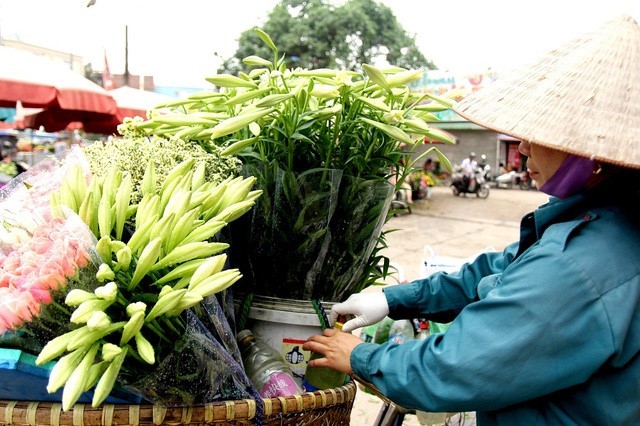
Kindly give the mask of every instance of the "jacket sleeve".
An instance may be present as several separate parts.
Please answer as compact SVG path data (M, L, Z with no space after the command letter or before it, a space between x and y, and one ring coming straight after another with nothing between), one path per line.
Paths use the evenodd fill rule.
M372 383L384 394L403 407L437 412L448 411L494 410L525 401L586 381L613 353L613 341L605 310L589 274L568 254L553 244L534 246L508 266L500 278L492 281L485 288L482 279L478 286L481 290L474 292L472 282L488 271L487 257L466 267L458 278L436 277L410 285L418 298L417 303L402 302L407 295L398 296L394 290L391 300L394 314L417 311L412 307L426 302L428 312L436 311L438 304L445 303L449 309L460 309L463 304L479 296L480 300L465 307L444 334L433 334L425 340L378 345L367 343L360 344L353 350L350 361L355 374ZM444 285L454 285L455 290L443 291ZM420 284L429 290L416 290Z
M437 272L424 279L416 280L410 283L386 287L384 290L390 310L389 316L394 319L424 317L437 322L447 323L453 320L465 306L478 299L477 290L478 282L483 278L489 276L499 276L512 261L518 248L518 242L510 245L502 252L492 252L480 254L472 263L463 265L460 270L452 273Z

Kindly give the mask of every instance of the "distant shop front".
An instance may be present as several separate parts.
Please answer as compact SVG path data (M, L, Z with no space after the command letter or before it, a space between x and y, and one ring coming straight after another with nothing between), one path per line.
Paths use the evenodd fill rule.
M526 170L526 157L518 151L519 139L489 130L468 121L451 110L436 114L441 121L431 124L453 135L456 141L455 145L438 144L438 149L453 163L458 164L473 151L478 157L485 155L489 165L497 172L501 165L510 170L514 170L518 172ZM436 70L425 71L422 78L412 84L412 89L417 92L441 95L448 94L459 100L466 96L479 90L499 78L497 74L489 70L483 72L469 73L453 73L448 71ZM429 147L426 146L418 150L418 154Z
M504 134L498 134L496 143L497 143L496 149L498 153L498 157L507 170L514 170L518 172L526 170L526 165L527 157L518 151L520 140Z

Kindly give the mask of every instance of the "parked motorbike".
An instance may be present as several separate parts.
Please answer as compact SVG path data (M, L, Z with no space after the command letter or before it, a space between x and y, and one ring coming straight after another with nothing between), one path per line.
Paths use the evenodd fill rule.
M453 174L450 186L455 196L470 194L475 194L478 198L488 198L490 190L485 176L486 170L478 168L468 184L466 179L461 171L457 171Z
M511 171L498 176L494 180L496 188L507 189L511 189L517 187L524 190L532 189L534 188L532 180L529 175L527 171L518 172L514 171Z

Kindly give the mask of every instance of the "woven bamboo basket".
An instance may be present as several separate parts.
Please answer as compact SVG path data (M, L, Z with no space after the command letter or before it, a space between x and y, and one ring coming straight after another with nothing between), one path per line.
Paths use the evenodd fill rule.
M252 425L256 424L273 425L348 425L356 391L354 381L338 388L304 393L292 396L264 399L261 407L252 399L226 401L202 405L185 407L166 407L151 405L122 405L104 404L96 408L83 404L77 404L70 410L63 412L60 403L0 400L0 425L195 425ZM262 416L257 418L258 409L262 409Z

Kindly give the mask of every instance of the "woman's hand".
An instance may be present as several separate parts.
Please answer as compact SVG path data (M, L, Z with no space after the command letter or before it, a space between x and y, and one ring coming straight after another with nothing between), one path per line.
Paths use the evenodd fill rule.
M325 356L309 362L307 366L314 367L328 367L349 374L353 373L350 363L350 357L353 350L357 345L364 342L350 333L341 332L334 329L325 329L321 335L317 335L311 336L303 345L301 349L320 353Z
M355 317L344 323L342 330L345 332L349 332L355 329L377 323L389 314L389 308L386 297L383 292L371 292L369 293L359 293L351 295L345 302L335 304L331 309L330 314L330 318L331 324L334 324L339 315L353 316Z

